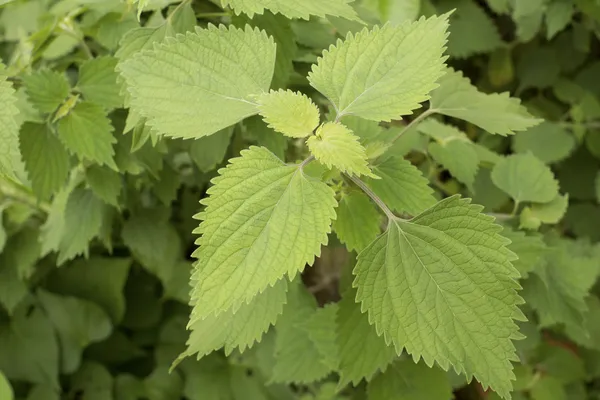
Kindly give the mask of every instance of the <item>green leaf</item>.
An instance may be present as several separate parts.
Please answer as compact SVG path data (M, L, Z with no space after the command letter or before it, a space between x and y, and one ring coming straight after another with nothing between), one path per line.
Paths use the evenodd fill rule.
M123 183L120 175L116 172L104 166L92 165L85 172L87 182L95 195L108 204L118 207L118 200Z
M65 183L69 172L70 164L70 159L68 153L56 135L52 132L46 124L41 124L26 122L21 126L20 135L20 149L25 165L34 193L41 199L47 199L62 187Z
M454 140L443 143L430 143L428 150L433 159L440 164L446 169L458 180L463 183L472 191L474 183L478 170L479 161L477 152L471 142Z
M557 123L544 122L527 130L519 133L513 137L512 146L513 150L517 153L525 153L529 151L541 161L545 163L552 163L560 161L568 157L572 152L576 145L575 137Z
M102 201L100 200L89 190L81 188L76 188L70 195L66 206L64 220L64 236L60 239L58 261L59 265L79 255L88 256L89 252L88 246L90 241L97 236L101 228L105 207Z
M16 265L6 263L4 258L2 256L0 266L0 305L7 311L9 315L12 315L17 306L25 299L29 292L29 289L26 283L19 275Z
M38 110L44 113L53 113L66 99L70 92L70 86L68 81L64 74L56 71L44 69L35 72L30 75L24 77L23 80L29 100Z
M506 247L518 256L518 260L513 260L513 265L519 272L522 278L528 277L529 272L535 269L538 263L542 262L542 258L548 250L548 246L544 242L541 236L536 234L528 234L505 227L502 235L509 239L512 243Z
M456 58L466 58L477 54L488 53L502 46L503 43L494 22L479 5L479 4L472 0L468 0L450 1L446 0L441 3L440 12L447 12L456 9L449 18L450 25L447 51L450 56Z
M188 33L156 46L153 50L141 52L119 64L118 68L125 79L130 93L132 109L148 119L147 124L157 131L170 137L196 138L212 134L258 112L258 106L250 100L250 95L257 95L269 89L273 74L275 59L275 42L262 31L248 27L244 30L222 26L218 28L211 25L206 29L196 29L196 33Z
M286 383L310 383L324 378L331 370L329 357L323 357L321 345L332 346L328 338L323 343L315 342L311 339L309 329L305 327L306 322L315 316L318 311L314 298L300 284L291 284L288 296L288 301L284 308L283 314L275 326L276 335L275 363L272 373L271 382ZM335 318L331 321L325 321L331 331L335 333Z
M74 393L85 393L85 400L89 399L96 400L109 399L112 397L113 387L113 378L110 372L102 365L91 361L87 361L82 364L80 369L73 374L70 378L69 386Z
M93 303L78 298L59 296L39 289L37 293L43 307L57 332L61 351L61 372L68 374L75 372L80 366L84 348L91 343L100 341L108 337L112 329L110 319L100 307Z
M401 157L391 157L373 167L373 173L382 179L372 179L368 178L365 180L368 186L393 210L399 213L407 213L415 215L434 205L436 201L428 181L417 168L408 161Z
M253 346L255 342L260 342L263 335L277 320L282 311L286 302L287 286L287 281L283 279L255 297L248 303L244 303L235 313L230 310L225 311L217 316L211 315L203 319L197 317L192 313L188 328L191 332L187 344L188 348L180 357L176 363L183 358L196 354L200 358L224 346L226 355L230 354L235 348L242 352Z
M508 93L497 93L487 94L480 92L461 73L449 69L443 77L438 81L439 87L431 93L430 107L431 111L468 121L493 134L498 134L504 136L513 134L517 131L522 131L538 124L541 120L532 117L520 103L519 99L510 97Z
M369 0L360 5L373 9L379 14L381 22L387 22L387 21L398 24L407 21L414 21L420 16L421 0L407 0L399 2L392 0Z
M518 203L525 201L544 203L552 201L558 194L558 184L554 177L552 171L531 153L511 155L503 159L494 166L491 176L492 180L496 186L508 194Z
M322 361L328 367L333 370L337 370L339 365L339 354L336 340L337 338L336 329L336 317L338 310L338 305L334 303L330 303L318 309L309 317L305 321L300 327L307 331L309 338L319 353Z
M18 168L21 163L19 149L19 128L15 119L20 112L16 105L17 101L14 90L11 83L6 80L4 64L0 63L0 155L0 174L10 177L15 177L14 173Z
M429 92L437 86L436 81L443 75L444 61L443 52L446 39L448 23L448 14L412 22L405 22L397 26L390 24L369 31L365 29L355 35L349 34L345 41L338 40L336 46L331 46L313 67L309 75L310 84L328 98L334 105L338 118L349 114L375 121L389 121L411 113L423 102L429 99Z
M358 16L350 4L354 0L332 0L325 2L317 0L307 0L300 2L292 0L221 0L221 4L225 7L228 6L232 8L236 14L244 13L249 15L251 18L256 14L263 14L266 8L274 14L280 13L290 19L299 18L308 20L311 15L325 18L327 15L335 17L343 17L350 20L359 20Z
M233 308L233 312L287 274L291 279L308 264L312 265L315 256L319 255L321 245L327 243L336 204L333 190L322 182L306 175L298 165L287 165L264 148L252 147L241 152L241 157L230 160L230 164L212 181L214 185L208 191L209 197L200 201L207 207L198 217L204 219L197 231L203 235L195 242L200 248L192 255L198 259L193 276L192 302L195 314L201 318Z
M157 211L150 210L146 210L135 215L124 224L122 234L122 238L124 243L143 267L156 276L164 283L168 282L171 277L173 269L181 257L183 244L176 229L166 220L162 218L157 218Z
M7 400L14 400L14 393L10 384L4 374L0 371L0 398Z
M452 398L452 388L445 372L436 367L430 368L422 362L416 363L409 358L405 358L394 363L383 373L375 377L367 386L367 391L369 400L382 400L395 399L410 400L433 399L448 399Z
M258 111L270 128L287 136L300 138L305 137L312 133L319 124L320 117L318 108L307 96L299 92L287 91L280 89L280 90L262 94L258 98Z
M493 218L480 213L483 207L469 204L469 200L454 196L441 201L412 220L391 220L387 231L360 253L354 272L355 276L354 286L358 288L357 297L379 333L383 333L387 342L392 342L399 354L403 348L417 361L422 358L429 367L436 361L445 371L452 365L456 372L475 377L486 387L490 387L504 397L508 398L513 377L511 361L517 360L512 339L519 339L518 328L513 319L523 317L517 306L523 302L516 292L518 272L510 263L517 257L505 247L510 242L498 234L502 229L493 223Z
M337 316L337 342L339 347L340 361L339 369L341 377L338 386L342 387L351 382L356 386L364 378L369 382L377 371L385 372L386 368L396 356L393 346L388 346L383 337L378 336L374 326L369 324L367 315L362 313L359 304L355 302L356 289L350 288L345 291L339 304L339 310Z
M545 15L547 39L550 40L558 33L566 28L571 21L575 10L574 4L570 1L556 0L551 0L547 7Z
M535 203L528 207L524 208L520 215L520 227L534 230L538 229L542 223L549 224L555 224L561 221L567 210L569 201L569 194L562 195L558 194L553 200L548 203Z
M114 257L110 258L92 257L88 260L79 259L59 269L55 269L48 277L46 287L53 292L68 296L72 296L86 300L99 305L111 318L115 325L122 320L125 312L125 300L123 292L131 263L130 259Z
M366 247L379 235L382 218L375 206L363 192L352 191L346 194L343 194L336 210L337 215L336 219L333 223L333 228L340 241L345 244L348 251L360 251Z
M364 148L359 142L359 138L352 133L347 127L339 123L333 122L327 122L319 127L314 135L310 136L306 142L309 149L318 161L330 168L334 167L350 175L366 175L373 178L377 178L371 171L368 165L367 156Z
M101 165L106 165L116 170L117 168L113 159L114 153L113 145L116 141L112 134L114 129L103 108L93 103L85 102L81 102L74 106L67 116L59 120L57 128L59 137L67 149L78 156L79 158L95 162Z
M201 171L205 173L212 171L216 166L222 162L229 146L233 132L233 127L228 127L212 135L194 140L191 145L189 150L191 158Z
M2 351L0 355L0 370L4 372L8 379L35 383L46 384L54 389L59 389L59 348L52 325L41 309L33 306L29 313L26 307L21 307L18 313L8 322L0 323L0 347Z
M109 110L123 106L123 100L120 94L120 87L117 82L118 74L115 70L118 62L117 58L109 56L104 56L89 60L82 64L79 71L79 77L76 87L83 95L85 100L98 104Z
M245 130L244 131L244 136L259 145L266 148L273 153L280 159L285 160L285 152L288 146L288 139L284 136L276 132L267 126L263 119L259 116L254 116L247 119L243 122Z

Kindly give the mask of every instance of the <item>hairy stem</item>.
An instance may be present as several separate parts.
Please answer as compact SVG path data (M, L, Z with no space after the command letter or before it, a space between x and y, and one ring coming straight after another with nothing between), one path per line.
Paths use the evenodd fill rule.
M401 136L407 132L413 127L417 125L423 120L429 116L435 113L435 109L428 109L421 114L404 127L391 141L391 144L394 144Z
M4 198L5 199L28 205L33 208L47 214L50 210L50 205L44 202L38 201L34 196L12 182L5 180L0 180L0 199Z
M361 180L355 176L345 175L353 182L375 202L378 206L386 215L388 219L392 220L399 219L394 214L380 198Z

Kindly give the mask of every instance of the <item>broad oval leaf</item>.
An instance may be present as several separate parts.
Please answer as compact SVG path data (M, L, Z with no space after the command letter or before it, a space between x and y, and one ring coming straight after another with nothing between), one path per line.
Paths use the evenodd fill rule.
M317 160L329 168L335 167L344 172L353 175L367 175L376 178L369 168L365 149L359 142L359 138L352 133L347 127L339 123L333 122L327 122L318 128L317 132L306 141L308 147Z
M275 41L263 31L246 26L244 30L231 27L209 25L207 29L197 28L195 33L190 32L167 40L152 50L140 51L117 66L126 82L131 98L131 108L147 119L147 124L159 132L168 136L183 138L196 138L214 133L258 112L257 104L250 100L251 95L257 95L269 89L275 65Z
M278 90L263 94L258 97L260 115L262 116L270 128L287 136L300 138L308 136L318 126L320 118L317 106L305 95L299 92L293 92L290 90Z
M525 201L543 203L552 201L558 194L558 185L550 168L545 165L530 152L523 154L517 154L504 158L496 164L492 171L491 178L495 185L508 194L518 203Z
M201 201L207 208L199 215L203 220L197 232L203 235L195 242L200 246L193 255L198 258L192 278L193 286L191 300L194 315L201 318L220 313L231 308L235 311L269 286L273 285L286 274L292 278L319 255L321 245L327 243L327 236L331 229L331 222L335 217L336 203L333 190L322 182L304 174L302 168L297 165L287 165L265 148L252 147L243 151L241 157L232 159L227 167L220 170L220 175L213 180L214 185L208 191L209 196Z
M380 334L394 344L398 353L404 348L417 361L422 357L430 367L436 361L445 371L452 365L456 371L476 378L485 386L489 386L504 397L508 397L513 377L511 361L518 360L512 340L520 337L514 318L522 316L517 306L522 300L517 293L519 272L510 263L517 257L505 247L511 242L500 235L501 227L493 223L494 219L481 213L483 206L471 205L469 200L454 196L443 200L411 220L391 220L386 232L360 253L354 272L355 276L354 285L358 289L357 298Z
M436 81L444 74L444 46L446 42L448 22L448 14L410 22L405 22L397 26L389 24L369 30L365 29L355 35L349 34L344 41L338 40L336 46L331 46L318 61L309 74L309 82L333 103L339 117L352 114L367 119L379 121L389 121L411 113L424 101L429 100L429 92L437 87Z

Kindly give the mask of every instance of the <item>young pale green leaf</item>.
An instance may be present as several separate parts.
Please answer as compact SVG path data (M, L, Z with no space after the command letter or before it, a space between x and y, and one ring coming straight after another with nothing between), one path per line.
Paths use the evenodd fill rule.
M197 216L203 219L197 232L203 235L195 242L200 246L193 255L198 258L192 278L193 284L191 302L198 319L220 313L233 307L233 312L287 274L291 279L308 264L312 264L315 256L319 255L321 245L326 243L335 214L336 203L333 190L322 182L306 175L301 166L285 164L265 148L252 147L242 152L242 156L231 160L229 165L213 181L214 185L208 191L209 196L201 201L207 208Z
M290 90L280 90L276 91L271 91L258 96L259 112L270 128L287 136L300 138L305 137L312 133L319 124L320 119L319 115L319 111L315 104L305 95L299 92L294 92Z
M422 362L416 363L409 358L405 358L394 363L383 373L376 376L367 386L367 391L369 400L385 400L394 399L411 400L434 399L448 399L452 398L452 389L446 373L437 367L430 368Z
M109 110L123 106L123 100L120 94L120 87L117 82L118 74L115 70L118 62L117 58L109 56L103 56L86 61L80 68L78 81L76 86L83 95L85 100L98 104Z
M352 175L365 175L375 179L377 178L371 171L368 165L365 149L359 142L359 138L352 133L347 127L339 123L333 122L327 122L319 127L314 135L309 137L306 142L309 149L318 161L330 168L335 167L345 173Z
M93 103L85 102L81 102L74 106L67 116L59 120L58 125L58 136L68 150L77 155L80 159L84 159L95 162L101 165L106 165L116 170L117 168L113 159L114 153L113 145L116 141L112 134L114 129L103 108Z
M547 203L535 203L530 206L524 208L520 215L520 227L534 230L538 229L542 223L549 224L556 224L561 220L567 211L569 200L569 194L561 195L559 194L551 201Z
M118 200L123 184L121 177L117 172L104 166L93 165L85 170L86 181L96 196L108 204L118 207Z
M496 186L511 196L516 202L520 203L524 201L533 202L546 203L552 201L558 194L558 184L554 177L552 171L531 153L515 154L505 158L496 164L492 171L491 178Z
M286 302L287 286L287 279L281 279L273 286L268 288L263 292L254 297L249 303L244 303L235 313L230 309L216 316L212 315L204 318L198 318L192 313L188 328L191 332L187 344L188 348L179 358L176 364L183 358L197 354L198 359L210 353L223 347L227 355L237 348L241 353L253 346L255 342L260 342L263 335L277 320L283 309Z
M436 82L444 73L444 58L443 53L447 34L448 14L437 17L423 18L415 22L405 22L397 26L390 24L370 30L365 29L355 35L348 34L345 41L338 40L336 46L331 46L318 61L309 74L310 84L328 98L335 106L338 118L345 115L353 115L376 121L389 121L411 113L422 102L428 100L430 91L437 87Z
M514 377L511 362L517 360L512 339L521 338L513 318L524 318L517 307L523 301L517 293L519 272L510 263L517 257L505 247L510 242L499 234L501 227L493 223L493 218L480 213L483 207L469 204L471 200L453 196L443 200L411 220L391 220L386 232L360 253L354 272L357 297L379 334L383 333L386 341L394 344L399 354L403 348L417 361L422 357L429 367L436 361L445 371L452 365L457 372L478 379L485 387L489 387L508 399Z
M517 131L522 131L536 125L542 121L531 116L521 104L519 99L510 97L508 93L497 93L487 94L480 92L461 73L449 69L439 81L439 87L431 93L430 110L434 112L465 120L478 126L490 133L504 136L513 134Z
M369 245L380 233L381 216L375 206L366 195L361 192L353 191L343 195L336 210L337 215L336 219L333 223L333 228L340 241L345 244L348 251L360 251Z
M130 268L131 260L126 258L110 257L112 258L92 257L88 260L81 258L63 267L54 270L47 278L45 287L49 290L67 296L74 296L98 304L111 318L115 325L121 321L125 313L125 302L124 289Z
M374 167L372 172L382 179L371 179L367 178L365 181L370 188L391 208L398 213L407 213L415 215L434 205L436 201L428 181L417 168L408 161L400 157L390 157Z
M573 135L559 124L548 122L544 122L527 130L519 133L513 137L512 146L514 152L521 153L532 152L537 158L545 163L552 163L560 161L568 157L577 145Z
M108 337L112 329L112 325L110 319L104 311L97 305L88 301L72 297L60 296L40 289L37 294L42 306L57 332L61 351L61 372L68 374L74 373L79 367L81 363L83 350L91 343L100 341Z
M10 82L6 81L4 64L0 63L0 156L0 174L11 177L15 177L14 172L18 169L18 165L21 163L19 149L19 128L15 119L19 113L19 109L16 107L17 99L13 88Z
M351 382L356 386L363 378L369 381L377 371L384 372L396 355L393 346L388 346L383 337L378 336L374 327L369 324L367 315L362 313L359 304L355 302L356 290L350 287L343 295L339 305L339 310L337 314L337 341L339 349L340 359L339 371L341 376L338 387L342 387Z
M314 342L311 333L306 325L308 321L316 317L331 332L335 333L335 318L325 321L318 317L317 313L321 314L323 309L318 309L314 298L300 284L291 284L288 296L288 301L280 318L275 327L276 334L275 363L272 372L271 381L281 383L309 383L322 379L332 370L329 364L329 355L325 358L322 353L324 348L330 355L337 352L335 342L331 342L330 338L327 334L324 342Z
M70 86L68 81L64 74L51 70L39 70L30 75L24 77L23 80L29 100L38 110L44 113L52 113L65 101L69 94L70 90Z
M187 33L167 40L150 51L143 51L119 64L118 68L125 79L131 96L131 108L147 119L147 124L159 132L171 137L196 138L212 134L258 112L258 106L250 100L251 95L257 95L268 90L273 74L275 59L275 43L264 31L247 27L243 30L231 27L209 25L208 29L196 29L195 33Z
M104 203L93 194L89 189L77 188L69 195L65 210L64 219L64 233L60 240L58 260L59 265L80 255L88 256L88 246L90 241L98 235L101 228L105 207Z
M33 190L40 199L47 199L65 184L69 172L70 162L69 155L63 145L55 134L49 130L49 125L26 122L21 126L20 135L20 149Z
M215 168L217 164L220 164L223 160L230 144L232 134L234 130L233 127L228 127L212 135L194 140L191 145L189 150L191 158L201 171L205 173L209 172Z
M358 16L350 4L354 0L330 0L325 2L318 0L305 0L301 2L293 0L221 0L222 5L231 7L236 14L244 13L249 15L251 18L256 14L263 14L265 9L275 14L280 13L288 18L293 19L298 18L308 20L311 15L322 17L330 16L337 17L342 17L351 20L359 20Z

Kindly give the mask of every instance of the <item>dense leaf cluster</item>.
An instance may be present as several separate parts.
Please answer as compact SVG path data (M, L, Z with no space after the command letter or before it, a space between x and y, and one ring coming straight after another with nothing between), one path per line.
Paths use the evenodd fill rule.
M109 400L300 400L600 399L600 209L600 2L592 0L0 0L0 400L104 399Z

